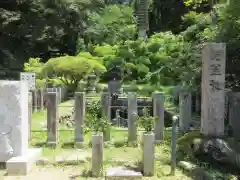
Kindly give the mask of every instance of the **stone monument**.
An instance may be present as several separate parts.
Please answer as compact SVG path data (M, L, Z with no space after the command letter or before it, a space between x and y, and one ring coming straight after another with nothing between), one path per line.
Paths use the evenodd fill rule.
M22 175L26 175L30 171L31 167L36 161L39 155L40 155L41 149L28 149L28 113L28 86L26 81L0 81L0 119L1 117L0 126L0 162L6 163L6 166L8 175L18 174Z
M190 146L192 149L193 154L198 158L205 157L205 160L208 160L208 163L214 163L211 161L215 161L219 164L226 165L226 166L233 165L233 167L240 168L240 155L236 147L234 147L232 142L228 141L230 139L223 138L224 134L225 102L225 95L226 91L225 86L225 73L226 45L223 43L208 43L203 47L202 56L203 63L202 74L202 92L201 115L201 131L202 135L198 134L197 133L187 140L188 142L193 141L186 146ZM236 108L231 110L236 111ZM198 141L195 141L197 137Z
M121 92L122 78L122 74L121 69L117 66L115 66L109 69L107 74L108 84L108 90L111 95L116 94L120 94Z
M91 93L95 93L96 91L96 86L97 76L93 73L89 75L87 79L87 92Z
M20 80L23 81L27 81L28 85L28 89L29 91L37 89L36 88L36 76L34 72L21 72L20 75Z
M201 131L204 135L211 136L224 136L224 120L225 102L224 104L225 98L225 81L226 47L225 43L209 43L204 45L202 52L202 64L203 62L202 71L202 99L201 110L202 108L201 115Z

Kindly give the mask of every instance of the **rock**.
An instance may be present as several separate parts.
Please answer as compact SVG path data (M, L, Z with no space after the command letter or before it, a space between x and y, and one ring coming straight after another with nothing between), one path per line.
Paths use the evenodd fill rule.
M106 176L106 180L114 180L123 179L127 180L127 179L129 180L142 179L142 173L140 172L135 171L130 169L128 169L125 167L114 167L107 169Z
M88 162L91 158L89 154L89 156L85 155L82 155L82 156L78 154L73 154L71 155L67 157L66 157L65 161L69 162L70 164L70 162L75 163L84 163Z
M91 156L88 154L81 153L83 154L76 153L72 153L68 155L69 154L66 154L61 156L57 156L55 159L55 162L58 164L75 165L73 164L85 163L91 160Z
M61 164L64 163L64 158L60 156L56 156L55 161L57 164Z
M44 157L41 158L36 161L36 165L41 166L47 165L51 164L50 160L49 160L46 158L42 158Z
M178 165L185 170L189 172L193 175L194 179L199 180L203 180L201 179L208 180L218 179L218 177L217 177L213 174L201 168L200 168L196 165L190 162L182 161L180 161Z
M195 169L198 167L196 165L189 162L184 161L180 161L179 164L180 167L188 171L190 171Z

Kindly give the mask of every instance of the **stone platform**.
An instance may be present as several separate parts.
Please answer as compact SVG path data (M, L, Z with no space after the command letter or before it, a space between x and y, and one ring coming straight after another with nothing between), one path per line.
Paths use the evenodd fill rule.
M106 176L105 179L108 180L120 180L118 179L125 180L131 180L142 179L143 176L141 172L139 172L129 169L125 167L111 167L113 168L108 168L106 172Z
M25 176L26 175L33 169L36 164L37 159L40 157L41 153L41 149L28 149L28 151L25 156L21 156L13 157L6 162L7 175L9 176L16 175L21 175Z

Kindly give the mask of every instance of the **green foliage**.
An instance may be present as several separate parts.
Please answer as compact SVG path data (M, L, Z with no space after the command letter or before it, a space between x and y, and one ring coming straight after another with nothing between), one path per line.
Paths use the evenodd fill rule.
M148 111L145 107L144 112L145 110L144 115L143 117L138 117L138 120L137 121L140 127L144 128L145 132L152 132L154 130L156 119L157 121L157 117L154 117L150 116L148 112L146 111Z
M210 0L187 0L184 2L186 6L194 6L195 8L199 6L204 3L208 2Z
M88 105L87 103L86 109L86 113L89 115L99 118L101 117L101 109L100 100L92 100Z
M38 58L31 58L30 57L29 62L24 63L24 71L27 72L34 72L36 74L36 78L39 78L43 77L42 73L41 73L43 65L45 64L39 61L42 59Z
M200 70L200 61L198 61L198 55L196 50L195 45L189 42L185 41L182 35L174 35L168 31L164 33L158 33L152 36L146 41L136 40L137 41L128 40L121 44L113 46L107 45L101 46L97 45L94 50L94 55L102 57L104 65L108 71L114 67L118 67L122 74L124 81L135 81L138 83L149 83L153 85L157 88L162 84L167 85L175 85L181 82L190 86L195 86L196 77L198 77ZM103 53L106 52L106 55Z
M110 129L111 125L111 124L108 118L106 117L97 118L97 116L89 116L88 119L88 123L87 121L88 126L92 131L97 133L101 132L105 132L106 130Z
M104 66L98 61L84 57L78 56L61 56L63 57L52 58L47 61L44 65L42 71L43 73L48 75L50 76L55 75L65 84L73 88L74 89L76 89L80 81L86 78L90 73L94 72L98 74L103 72L106 70Z
M1 23L0 28L1 35L0 52L1 59L0 60L0 64L7 68L22 69L24 62L31 57L42 57L43 62L50 58L65 54L75 55L76 45L78 37L84 39L84 31L88 22L88 17L93 12L95 12L112 1L92 0L83 1L75 0L55 0L57 1L42 0L38 1L34 0L12 0L10 1L0 1L0 19Z
M225 42L227 47L226 56L227 56L226 60L226 83L227 87L238 90L240 85L240 76L238 68L240 64L239 65L239 60L240 54L238 50L240 47L240 40L239 36L240 32L240 27L239 20L240 22L239 9L240 5L239 1L232 0L228 3L218 4L214 6L214 11L210 13L206 14L196 14L194 22L193 20L193 25L189 26L183 34L185 40L190 41L195 44L201 44L205 42ZM193 13L185 16L185 21L187 17L194 16ZM199 74L198 79L200 80Z
M97 13L93 13L89 15L89 25L84 33L94 45L99 44L107 43L112 45L118 42L127 40L129 39L133 39L136 30L133 15L133 9L126 5L109 5L101 10Z

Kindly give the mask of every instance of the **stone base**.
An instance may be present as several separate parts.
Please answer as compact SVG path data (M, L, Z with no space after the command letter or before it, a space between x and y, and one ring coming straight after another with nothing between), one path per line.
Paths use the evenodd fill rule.
M75 147L79 149L81 149L85 147L85 146L84 142L75 142Z
M23 176L28 174L34 166L41 153L41 149L28 149L28 154L27 152L26 156L20 156L14 157L7 161L6 163L7 175L23 175Z
M115 180L124 179L129 180L142 179L142 177L143 177L141 172L137 172L133 170L129 169L128 169L125 167L115 167L107 169L106 174L106 178L104 179L109 180Z
M47 146L52 148L56 148L57 144L57 142L49 142L51 141L47 142Z

